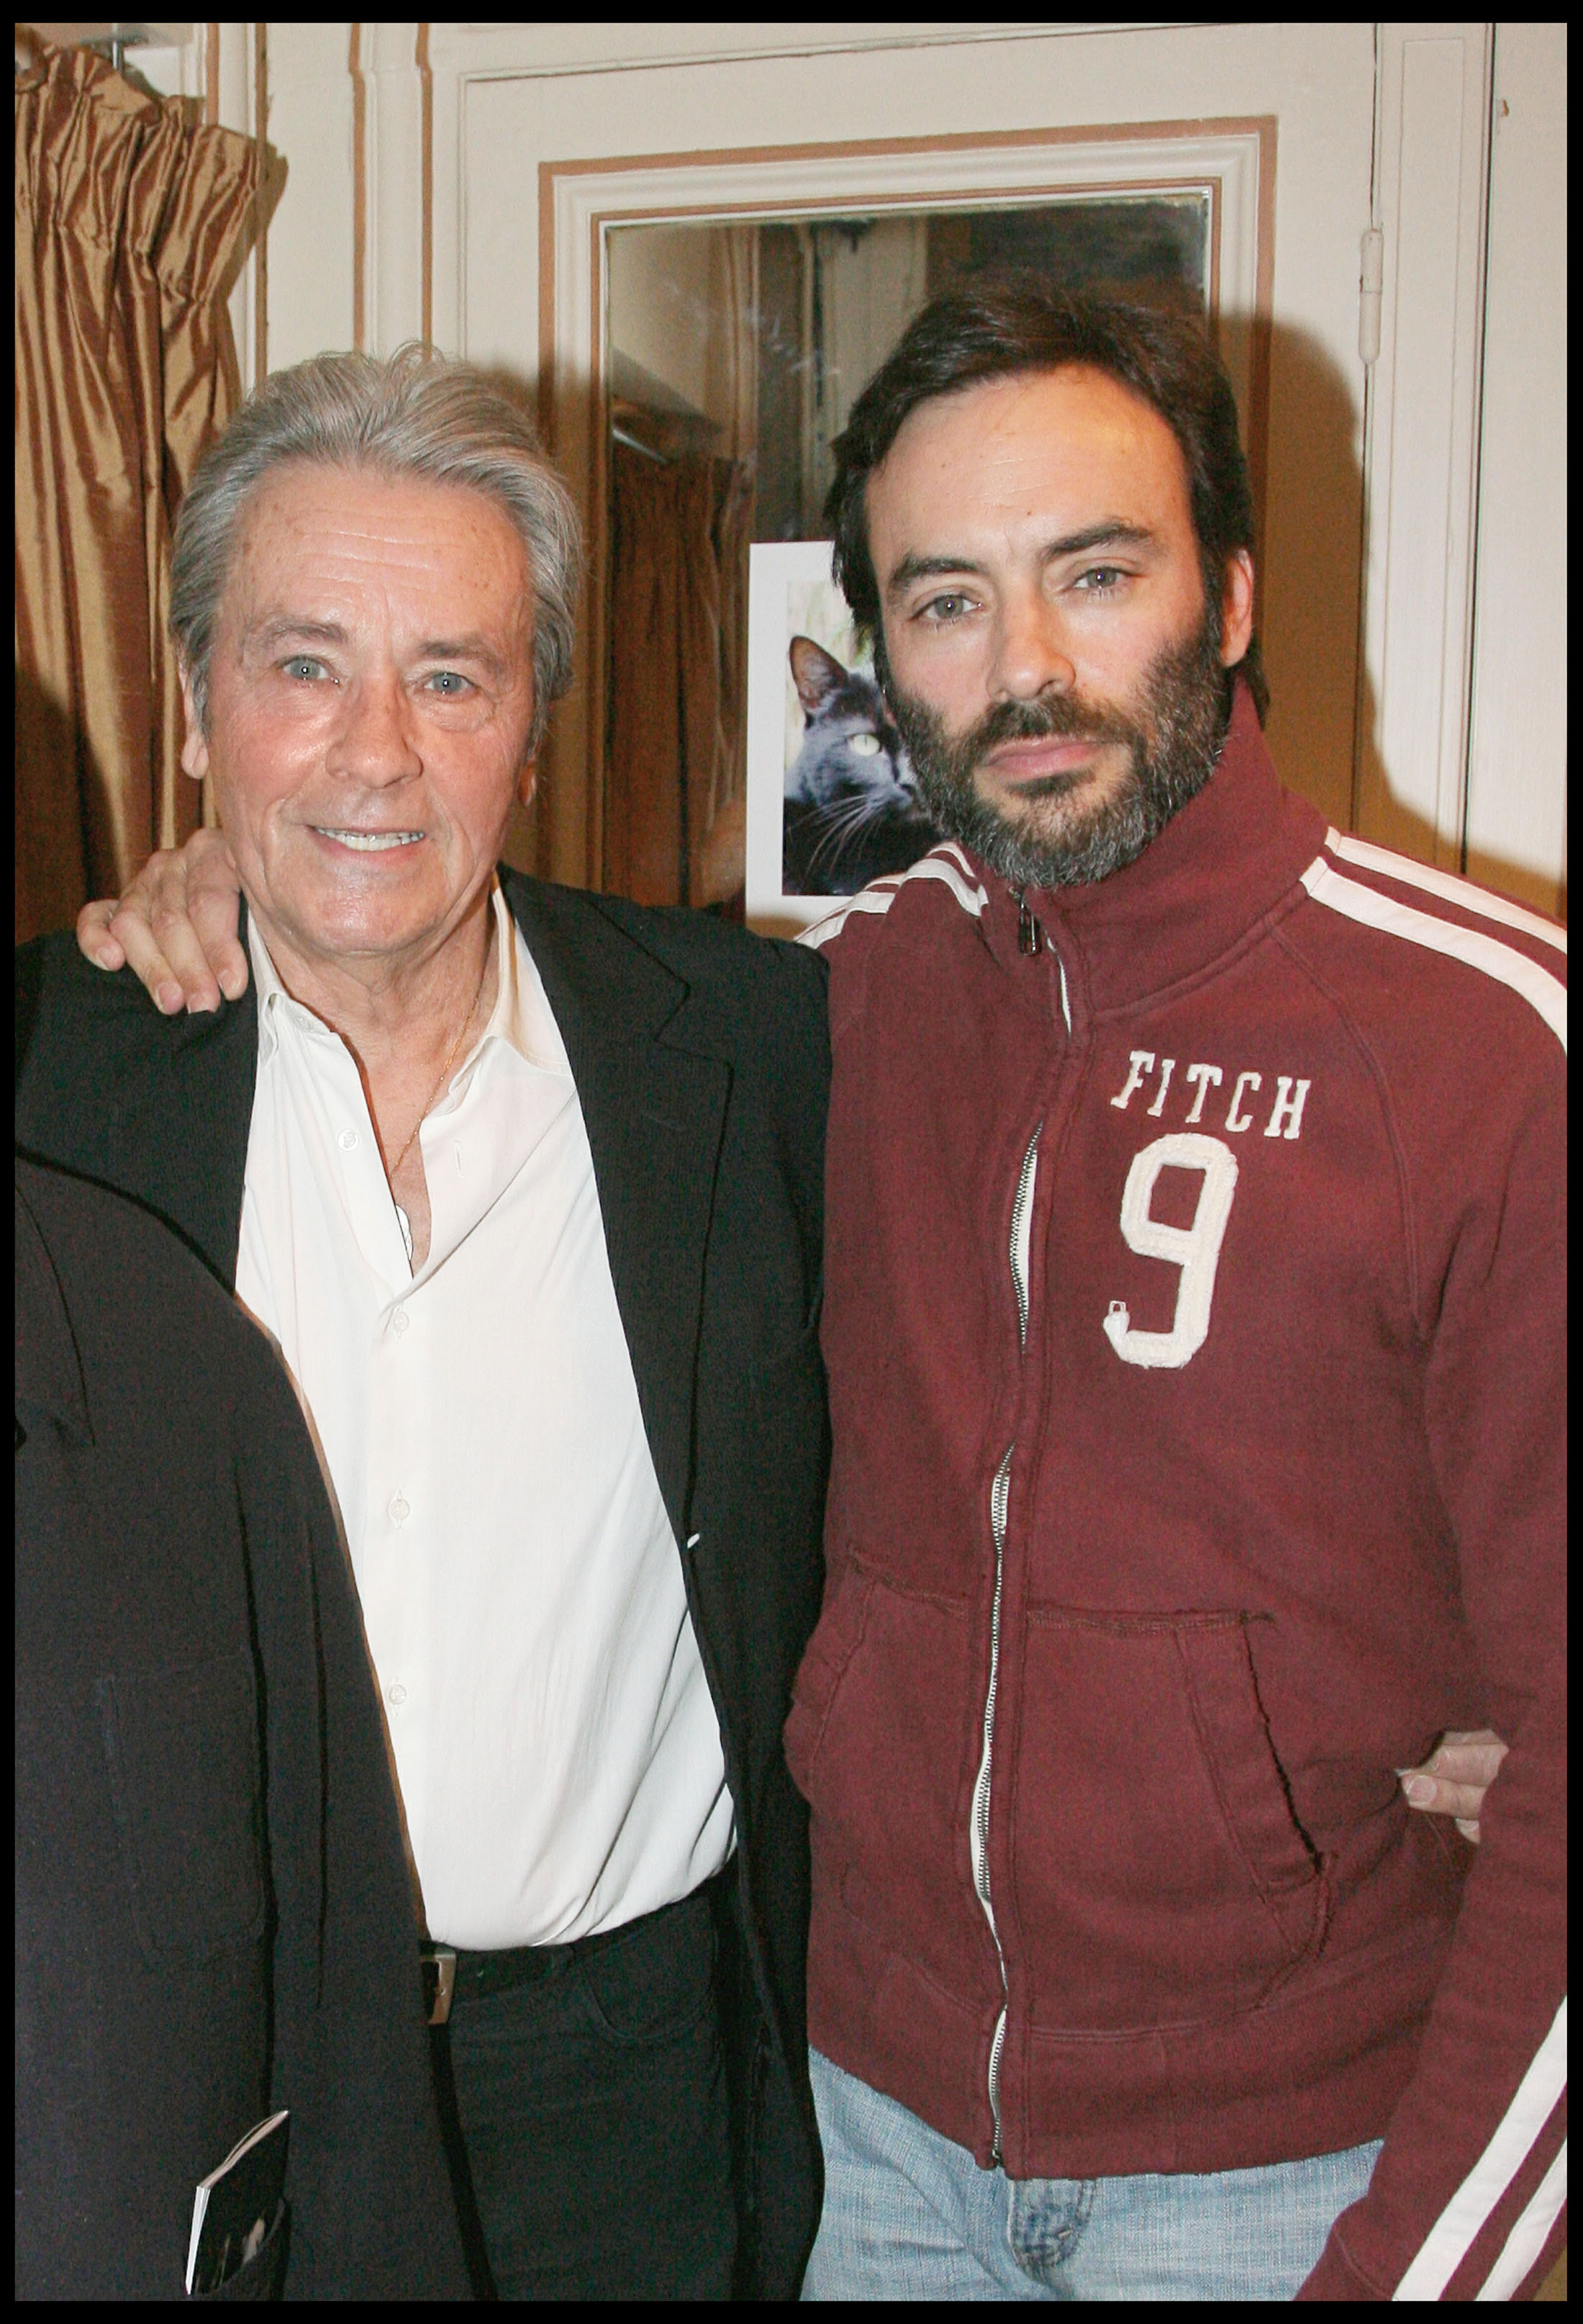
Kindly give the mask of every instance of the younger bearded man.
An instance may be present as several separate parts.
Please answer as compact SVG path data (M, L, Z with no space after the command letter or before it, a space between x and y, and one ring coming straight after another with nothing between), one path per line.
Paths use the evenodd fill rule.
M1560 2244L1564 2167L1563 1262L1564 937L1529 911L1336 832L1278 784L1259 730L1265 693L1253 629L1252 510L1229 383L1192 327L1016 284L945 297L921 316L853 408L831 499L837 564L945 844L826 920L833 1054L824 1334L834 1435L824 1611L799 1676L787 1750L814 1812L809 2022L828 2183L805 2297L1507 2298L1534 2285ZM1477 1854L1404 1807L1394 1774L1440 1730L1487 1719L1512 1742Z

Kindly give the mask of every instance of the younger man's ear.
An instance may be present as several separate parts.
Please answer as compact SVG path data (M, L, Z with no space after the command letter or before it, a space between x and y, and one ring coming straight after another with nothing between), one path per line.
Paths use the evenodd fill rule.
M1222 597L1219 658L1224 667L1232 668L1244 659L1252 638L1254 623L1255 573L1251 555L1245 549L1238 549L1227 560Z

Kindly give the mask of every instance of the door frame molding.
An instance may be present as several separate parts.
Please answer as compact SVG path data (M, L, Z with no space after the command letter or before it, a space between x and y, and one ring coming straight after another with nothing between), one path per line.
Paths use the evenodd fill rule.
M1369 839L1459 872L1466 845L1486 258L1494 25L1393 23L1377 26L1373 226L1384 235L1379 352L1366 375L1364 437L1364 558L1358 709L1355 720L1352 829Z

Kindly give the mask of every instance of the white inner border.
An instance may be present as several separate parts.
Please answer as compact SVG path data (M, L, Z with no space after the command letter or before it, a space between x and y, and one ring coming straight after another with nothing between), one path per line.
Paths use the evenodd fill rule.
M760 934L793 935L839 907L839 898L786 896L782 891L788 595L792 587L830 578L830 542L754 543L750 553L746 740L746 918Z

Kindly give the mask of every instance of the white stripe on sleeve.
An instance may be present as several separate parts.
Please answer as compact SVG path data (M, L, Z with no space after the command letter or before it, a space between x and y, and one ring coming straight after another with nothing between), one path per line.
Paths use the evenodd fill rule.
M1538 2259L1567 2196L1567 2144L1565 2140L1528 2206L1514 2225L1490 2274L1476 2297L1479 2300L1509 2300Z
M907 872L871 884L824 918L804 930L796 940L812 947L820 947L839 935L851 913L885 915L904 883L929 879L945 883L963 910L974 918L980 916L988 902L987 891L974 877L967 860L953 844L944 843L915 862Z
M1452 2196L1408 2267L1393 2295L1394 2300L1438 2300L1528 2156L1565 2089L1567 2078L1567 2000L1563 1997L1552 2024L1528 2068L1511 2103L1482 2154Z
M1508 986L1528 1001L1567 1050L1567 995L1565 987L1551 973L1500 939L1437 918L1340 875L1321 856L1302 873L1302 883L1315 900L1358 922L1469 964Z
M1568 950L1567 931L1537 915L1466 880L1399 854L1394 851L1340 834L1333 828L1328 833L1326 844L1331 852L1356 864L1441 897L1478 916L1517 928L1566 954Z

